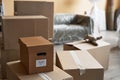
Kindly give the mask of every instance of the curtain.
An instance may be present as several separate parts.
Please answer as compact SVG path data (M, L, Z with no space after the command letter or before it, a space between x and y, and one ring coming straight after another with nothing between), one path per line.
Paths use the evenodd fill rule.
M115 0L107 0L106 11L106 22L107 30L115 30L114 25L114 16L113 5L113 1Z

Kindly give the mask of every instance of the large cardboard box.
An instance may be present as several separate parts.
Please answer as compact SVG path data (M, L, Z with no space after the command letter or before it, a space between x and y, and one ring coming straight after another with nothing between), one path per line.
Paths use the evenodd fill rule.
M42 36L47 39L48 39L48 18L44 16L39 15L37 16L8 16L10 17L6 16L3 16L2 19L2 23L3 39L4 47L5 51L7 49L19 49L18 40L19 37L23 37L36 36Z
M43 15L48 17L48 26L49 24L48 30L49 34L49 38L52 38L53 36L53 24L54 10L54 3L50 1L36 0L15 0L14 3L15 8L15 12L16 14L14 15Z
M21 61L25 67L27 71L29 74L43 72L53 71L53 44L47 40L42 37L38 36L36 37L24 37L19 39L20 49L20 57Z
M84 43L84 41L78 41L70 43L65 44L64 46L64 50L87 50L99 63L103 66L105 70L107 70L109 65L109 60L110 46L111 48L110 43L108 43L102 40L98 40L97 42L98 46L95 46L89 43Z
M65 71L72 76L73 76L73 79L76 80L103 80L104 74L104 70L102 66L86 51L81 51L77 50L79 51L75 50L77 51L61 51L57 52L56 59L56 65L61 68L61 69Z
M15 61L7 63L7 74L8 80L73 80L72 76L71 76L60 69L58 67L54 66L54 71L49 72L45 73L40 73L36 74L28 75L24 67L21 63L20 61Z

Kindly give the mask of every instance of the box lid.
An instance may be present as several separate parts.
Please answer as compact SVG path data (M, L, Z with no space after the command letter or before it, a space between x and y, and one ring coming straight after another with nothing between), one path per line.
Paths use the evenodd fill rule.
M42 19L40 18L44 19L47 19L47 17L40 15L32 15L28 16L2 16L3 21L5 19Z
M26 71L20 61L19 60L17 61L8 62L7 64L8 68L12 70L17 76L19 78L21 79L19 80L45 80L39 75L42 73L28 75ZM58 67L54 66L54 71L43 73L45 74L50 78L52 79L50 80L73 80L72 76L71 76L60 69Z
M50 2L50 0L13 0L16 1L37 1L46 2ZM52 2L52 1L51 0L51 2Z
M23 37L18 40L20 41L24 44L29 47L34 46L44 45L48 45L53 44L51 42L40 36L36 36L32 37Z
M73 53L76 54L78 56L79 60L81 63L80 62L80 67L84 67L86 69L103 69L103 68L90 54L86 51L82 51L77 50L73 51L72 52L75 52ZM78 67L76 63L75 62L75 61L70 53L71 53L71 52L71 51L62 51L58 51L57 54L61 63L61 65L64 71L65 70L74 69L78 69Z
M110 47L110 43L108 43L102 40L98 40L95 42L99 45L97 46L95 46L89 43L85 43L85 41L78 41L71 43L66 43L69 45L73 45L75 47L83 50L96 48L100 47L107 46L109 45Z

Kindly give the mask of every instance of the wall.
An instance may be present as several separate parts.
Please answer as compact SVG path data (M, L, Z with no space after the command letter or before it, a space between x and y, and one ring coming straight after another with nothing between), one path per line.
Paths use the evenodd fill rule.
M84 14L85 11L88 11L92 8L93 4L88 0L53 0L55 3L55 10L54 8L56 14L57 13L75 13ZM106 0L99 0L97 4L100 9L105 10L106 2Z
M68 12L73 13L78 13L83 14L85 10L86 11L90 10L93 5L90 1L91 0L50 0L55 2L55 13L63 13L61 12L70 13ZM99 9L105 10L107 2L107 0L98 0L97 5ZM114 10L116 10L116 8L120 8L120 0L112 0L114 1L113 6Z
M116 8L120 8L120 0L115 0L114 3L114 11Z
M75 13L84 14L84 12L90 10L92 8L93 4L88 0L39 0L42 1L53 1L54 3L54 12L57 13ZM97 6L98 4L99 9L105 10L106 4L106 0L98 0Z
M14 5L13 1L15 0L2 0L3 10L4 8L3 15L6 16L13 16L14 14L14 6L12 5Z
M84 14L84 11L89 11L92 7L93 6L92 2L89 1L91 0L46 0L49 1L54 1L55 7L54 11L55 9L55 13L75 13ZM107 2L107 0L98 0L97 5L99 9L105 10ZM120 7L120 0L112 0L114 1L113 6L114 4L113 8L114 6L114 10L115 12L116 8Z
M89 11L93 5L90 1L91 0L39 0L42 1L53 1L54 3L54 12L57 13L75 13L84 14L85 11ZM97 5L99 9L105 10L107 0L98 0ZM119 7L120 7L119 5L120 1L120 0L114 0L114 10ZM8 3L7 4L7 6L11 5L9 2L14 0L2 0L7 3L4 4ZM6 11L8 11L8 12L12 9L10 9Z

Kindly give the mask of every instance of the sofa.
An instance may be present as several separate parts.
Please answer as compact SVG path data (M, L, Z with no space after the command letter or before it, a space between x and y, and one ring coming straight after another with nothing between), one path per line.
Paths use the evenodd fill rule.
M54 17L54 29L53 40L54 44L59 44L75 41L80 40L84 38L86 36L84 35L91 34L93 31L93 25L94 27L93 20L88 16L87 16L76 14L69 14L65 13L67 14L55 14Z

